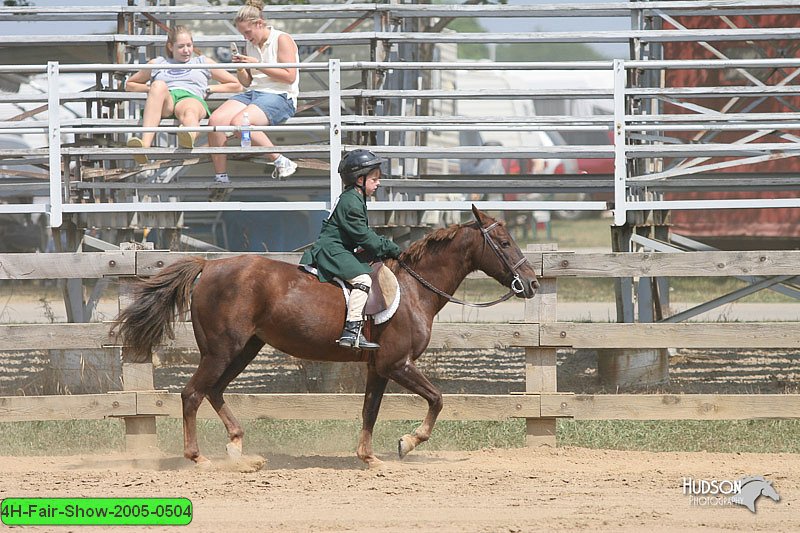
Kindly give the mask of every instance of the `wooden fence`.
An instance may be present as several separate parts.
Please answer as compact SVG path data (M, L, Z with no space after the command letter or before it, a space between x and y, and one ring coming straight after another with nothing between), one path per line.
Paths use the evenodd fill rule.
M557 317L557 278L566 276L601 277L800 275L800 251L575 254L532 247L525 254L541 275L541 288L536 298L526 302L523 321L501 324L449 323L435 322L430 347L435 349L520 347L526 349L525 393L502 395L446 395L442 419L479 420L526 419L528 445L555 444L556 418L635 420L800 418L800 395L652 394L577 395L557 392L556 351L561 348L800 348L800 328L797 322L702 323L594 323L558 322ZM0 421L124 418L128 447L155 446L155 417L181 417L180 395L153 390L153 364L122 364L122 392L65 396L0 396ZM103 278L148 276L186 254L155 251L118 251L93 253L33 254L0 254L0 279ZM226 399L241 419L355 419L360 416L362 396L358 394L227 394ZM77 324L0 324L0 348L4 351L78 349L122 350L108 322ZM425 412L424 401L410 394L388 394L380 413L381 419L419 419ZM190 323L181 323L169 348L196 349ZM273 254L268 256L297 263L300 254ZM217 417L206 404L198 416ZM237 254L203 254L207 259Z

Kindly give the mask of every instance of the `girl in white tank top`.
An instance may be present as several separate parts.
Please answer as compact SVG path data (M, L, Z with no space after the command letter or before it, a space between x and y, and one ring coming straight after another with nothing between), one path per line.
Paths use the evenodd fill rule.
M295 76L293 83L287 83L283 81L274 79L260 70L255 69L251 69L252 82L248 88L253 90L278 94L287 94L297 108L297 97L299 93L299 76ZM289 35L268 25L269 35L265 43L260 48L249 41L246 44L246 55L257 58L259 63L278 63L278 43L281 35ZM295 52L293 62L299 62L299 55Z
M259 63L299 63L298 47L290 35L267 25L262 15L263 0L247 0L247 4L239 10L234 22L238 30L247 41L244 55L233 55L233 62L241 65L236 72L237 78L245 88L245 92L232 97L215 111L208 121L211 126L242 126L245 112L251 125L256 126L277 125L292 117L296 111L299 91L299 70L295 67L280 67L256 68L249 65ZM289 177L296 171L298 165L279 153L273 152L264 155L272 160L275 167L272 173L272 178L281 179ZM212 161L215 172L215 182L225 184L231 183L227 174L227 158L225 154L212 154ZM250 131L252 146L273 147L273 143L264 131ZM211 147L222 146L226 143L226 133L213 132L208 135ZM211 200L225 198L227 194L213 197Z

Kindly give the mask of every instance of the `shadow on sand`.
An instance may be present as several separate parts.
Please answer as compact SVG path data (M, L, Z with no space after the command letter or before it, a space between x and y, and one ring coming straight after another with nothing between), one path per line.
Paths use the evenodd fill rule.
M63 465L68 470L99 470L134 471L148 470L153 471L183 471L187 470L237 472L254 472L260 470L292 470L315 469L343 470L363 470L367 468L354 454L330 455L303 455L299 456L277 453L258 455L245 455L237 462L225 456L210 456L211 466L201 467L180 456L153 455L137 457L121 453L117 454L81 457L76 461ZM434 452L411 454L402 460L390 453L379 455L385 467L393 468L411 465L461 462L467 459L443 457Z

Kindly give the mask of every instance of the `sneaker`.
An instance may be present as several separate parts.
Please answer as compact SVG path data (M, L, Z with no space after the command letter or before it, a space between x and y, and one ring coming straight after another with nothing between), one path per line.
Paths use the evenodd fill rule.
M143 142L141 138L135 137L131 137L127 142L127 148L144 148ZM134 154L133 157L134 161L139 165L143 165L148 164L149 160L146 154Z
M193 133L188 131L178 131L177 136L178 144L180 148L190 149L194 148L194 142L195 138Z
M219 180L215 179L213 183L209 186L210 190L209 197L209 201L225 201L229 199L233 191L233 188L229 180Z
M274 162L275 167L272 173L272 179L284 179L289 177L295 173L298 165L281 154Z
M211 202L216 202L227 201L230 197L232 193L231 189L218 188L220 189L213 189L209 195L208 200Z

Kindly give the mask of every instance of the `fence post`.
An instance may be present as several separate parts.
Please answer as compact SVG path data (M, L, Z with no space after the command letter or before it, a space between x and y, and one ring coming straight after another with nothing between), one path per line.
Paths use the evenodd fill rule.
M148 452L153 453L158 451L156 427L156 417L147 415L139 416L124 416L125 428L125 443L127 452L140 454ZM153 362L144 363L122 363L122 391L154 391ZM132 286L135 278L119 278L119 302L120 310L129 304ZM152 243L148 243L144 246L138 243L120 243L120 250L136 250L144 248L153 249ZM123 346L121 355L124 362L124 353L126 348Z
M125 424L125 437L126 451L138 453L158 451L155 416L129 416L124 418ZM154 391L153 370L153 363L149 363L123 363L122 367L123 391Z
M556 348L538 346L534 348L526 348L526 393L557 392L556 355ZM539 278L540 286L536 296L532 299L525 302L524 321L532 324L536 327L543 323L553 322L557 320L556 310L557 306L557 278ZM526 419L526 445L531 447L540 446L556 446L556 418L541 418ZM527 252L536 252L557 251L557 244L552 243L527 246Z

